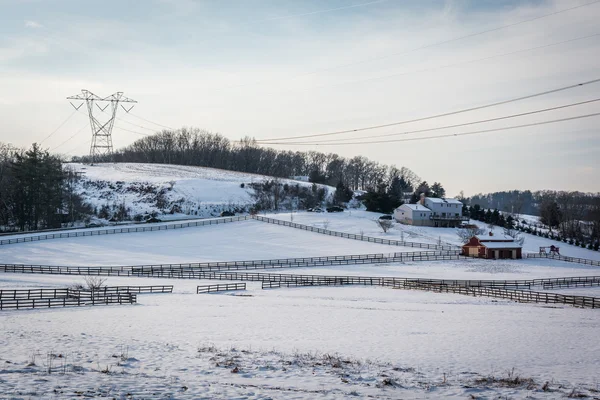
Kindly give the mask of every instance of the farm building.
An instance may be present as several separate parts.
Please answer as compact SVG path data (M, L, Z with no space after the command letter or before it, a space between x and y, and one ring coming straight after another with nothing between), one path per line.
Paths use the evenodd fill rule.
M406 224L418 226L431 226L431 218L432 212L427 208L421 205L417 204L404 204L394 210L394 217L396 221Z
M439 227L458 227L463 221L468 221L468 217L463 217L462 212L462 203L456 199L444 198L431 198L427 197L422 193L418 204L405 204L401 206L394 211L395 218L398 222L411 225Z
M477 235L472 237L462 248L462 254L465 255L474 257L492 259L518 259L522 258L522 247L510 237L502 235L495 236L491 231L488 235Z

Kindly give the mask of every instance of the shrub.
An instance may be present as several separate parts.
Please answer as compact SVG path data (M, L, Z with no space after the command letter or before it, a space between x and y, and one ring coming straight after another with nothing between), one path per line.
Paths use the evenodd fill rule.
M597 241L594 245L594 249L595 251L599 251L600 247L600 243L598 242Z
M241 183L240 186L240 188L245 188L245 183Z
M579 240L577 239L575 242L575 246L579 246L580 244Z
M568 243L571 245L575 244L574 243L574 241L571 237L571 239L569 239Z
M107 279L99 276L87 276L83 278L85 279L84 280L88 290L99 290L103 286Z

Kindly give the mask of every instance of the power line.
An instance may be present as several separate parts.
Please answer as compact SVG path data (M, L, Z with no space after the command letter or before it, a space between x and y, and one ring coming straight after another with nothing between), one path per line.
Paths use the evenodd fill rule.
M158 131L156 130L158 129L152 128L148 128L144 126L136 124L133 123L121 118L117 117L116 118L116 119L122 122L124 122L133 126L135 126L144 129L154 132Z
M67 139L60 144L51 149L50 151L53 151L68 142L72 139L82 131L88 126L87 122L86 125L82 126L77 132Z
M331 70L344 67L356 65L368 62L377 61L394 56L408 54L417 51L457 41L504 29L510 27L530 22L576 9L594 4L600 2L600 0L595 0L595 1L546 14L537 17L508 24L502 26L481 31L446 40L418 47L404 52L392 53L382 56L360 61L327 68L304 74L298 76L304 76Z
M316 137L329 136L355 132L370 130L428 120L439 118L492 107L520 101L545 95L559 92L587 85L600 82L600 78L597 79L546 91L511 99L470 108L414 119L396 122L353 129L316 134L292 136L281 138L276 138L257 140L257 143L279 141L295 139Z
M301 77L342 68L385 59L396 56L409 54L414 52L473 37L526 23L552 16L580 8L595 4L600 2L600 0L596 0L583 4L560 10L532 18L480 31L454 38L432 43L401 52L391 53L381 56L344 64L318 69L305 73L293 76L287 79L295 79ZM235 88L252 85L260 84L266 81L253 82L254 83L229 86L223 89Z
M332 143L343 143L344 141L348 141L364 139L371 139L375 138L397 136L441 130L478 124L531 115L546 112L582 105L600 101L600 97L595 99L553 107L532 111L505 116L481 120L464 123L425 129L386 134L366 136L343 139L306 142L283 142L280 144L287 144L294 145L299 144L306 145Z
M262 19L258 20L252 22L254 23L263 22L284 19L307 16L336 11L353 8L362 7L366 6L386 2L390 0L377 0L369 2L334 8L314 11L299 14L295 14L283 16Z
M326 146L333 145L338 146L343 145L372 144L391 143L411 141L418 141L436 139L450 137L455 137L471 135L508 130L543 125L592 117L600 115L600 112L589 114L552 120L506 127L475 131L441 135L414 138L410 138L386 140L361 142L328 143L306 143L306 145L317 145ZM282 143L275 142L271 143L263 143L261 144L278 145L283 144L288 145L292 143Z
M90 144L93 141L90 139L84 143L80 144L76 147L64 153L65 154L69 154L76 150L80 148L84 145Z
M152 131L154 133L158 132L157 131L156 129L149 128L136 124L130 122L121 118L117 117L115 117L115 119L140 128ZM144 134L142 133L133 131L129 131L131 132L140 134ZM118 129L127 130L127 129L122 128L117 126ZM108 114L106 111L102 110L100 110L104 113L108 115Z
M137 118L152 124L155 125L168 129L172 130L176 130L175 129L168 126L153 122L142 117L136 115L132 113L129 113L129 115L131 115Z
M139 132L135 131L120 127L121 126L114 126L118 129L129 132L144 136L151 136L151 134Z
M559 45L580 40L587 39L593 37L600 36L600 33L593 34L566 40L549 44L514 51L506 53L498 54L477 59L469 60L456 63L448 64L426 68L419 70L415 70L368 78L358 80L348 81L340 83L322 85L311 87L305 87L285 90L285 92L289 91L308 90L320 89L327 87L334 87L366 82L413 74L418 73L429 72L452 67L478 62L484 61L492 59L516 54L540 49ZM281 92L273 92L272 94L282 93Z
M76 109L54 130L40 142L40 146L45 141L55 134L59 129L63 126L76 114L78 110Z

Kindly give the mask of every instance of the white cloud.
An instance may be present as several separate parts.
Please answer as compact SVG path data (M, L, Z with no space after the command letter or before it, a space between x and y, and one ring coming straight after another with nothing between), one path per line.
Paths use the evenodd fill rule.
M34 29L38 29L43 27L43 25L35 21L31 20L26 20L24 24L25 27L28 28Z

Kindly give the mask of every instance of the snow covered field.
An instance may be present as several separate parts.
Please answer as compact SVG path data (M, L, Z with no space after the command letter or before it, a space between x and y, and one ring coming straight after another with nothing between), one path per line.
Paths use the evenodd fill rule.
M360 397L395 398L433 398L475 395L506 395L512 398L554 398L558 393L545 393L539 389L544 382L553 380L554 387L598 388L597 364L600 348L596 339L600 323L595 310L525 305L482 298L372 287L316 288L262 290L255 284L245 293L200 295L193 294L197 280L164 280L175 285L175 294L139 295L139 305L9 312L1 314L0 341L0 392L11 398L47 398L59 392L58 398L76 398L78 392L122 398L131 393L137 398L271 398L341 398L353 394ZM491 376L506 378L513 369L520 378L533 378L537 383L508 389L477 381ZM38 283L71 284L77 277L37 276ZM342 367L328 367L322 358L325 353L349 361ZM111 278L107 283L114 285L139 284L140 278ZM23 279L23 275L3 274L2 286ZM63 356L53 359L54 373L48 374L48 352ZM577 328L577 340L565 342ZM152 284L162 284L163 279L152 279Z
M174 294L141 294L136 305L106 306L0 312L0 399L95 398L141 399L156 398L186 399L211 398L287 399L390 398L556 398L578 393L598 397L600 356L598 311L557 305L521 304L495 299L375 287L323 287L261 290L259 283L247 282L248 291L195 295L196 285L222 282L180 279L108 277L106 285L174 285ZM1 262L73 265L121 265L151 263L167 263L409 251L414 249L382 245L328 236L253 220L166 231L61 239L1 246ZM460 279L524 279L567 276L600 275L600 268L546 259L512 260L468 260L284 269L269 272L284 273L445 278ZM379 233L372 213L355 211L336 214L294 213L294 221L318 226L326 220L329 229L398 239L402 235L397 229L387 234ZM0 288L64 287L84 280L81 276L36 275L0 273ZM437 242L435 228L421 228L420 236L409 237L406 229L404 240ZM600 288L576 288L556 291L600 297ZM444 229L443 241L458 241L453 229ZM290 215L278 214L278 218L290 220Z
M358 234L362 231L365 235L384 238L435 244L440 243L444 244L461 245L457 232L457 228L441 228L412 226L396 223L391 230L385 233L376 225L375 221L381 214L358 210L349 210L339 213L317 213L301 212L293 214L293 222L314 226L322 228L324 223L332 230ZM525 233L521 233L525 238L523 252L538 253L540 246L548 246L552 245L559 246L562 255L600 261L600 252L590 250L549 239ZM268 214L269 217L290 221L292 217L290 213L279 213L275 214ZM487 230L484 223L472 220L471 222ZM496 226L493 231L497 234L501 234L503 230Z
M385 245L345 239L252 220L217 225L203 226L164 231L146 232L67 238L7 245L0 247L0 260L7 263L85 266L132 265L171 263L184 263L208 261L230 261L354 254L388 253L406 251L416 251L421 249Z

